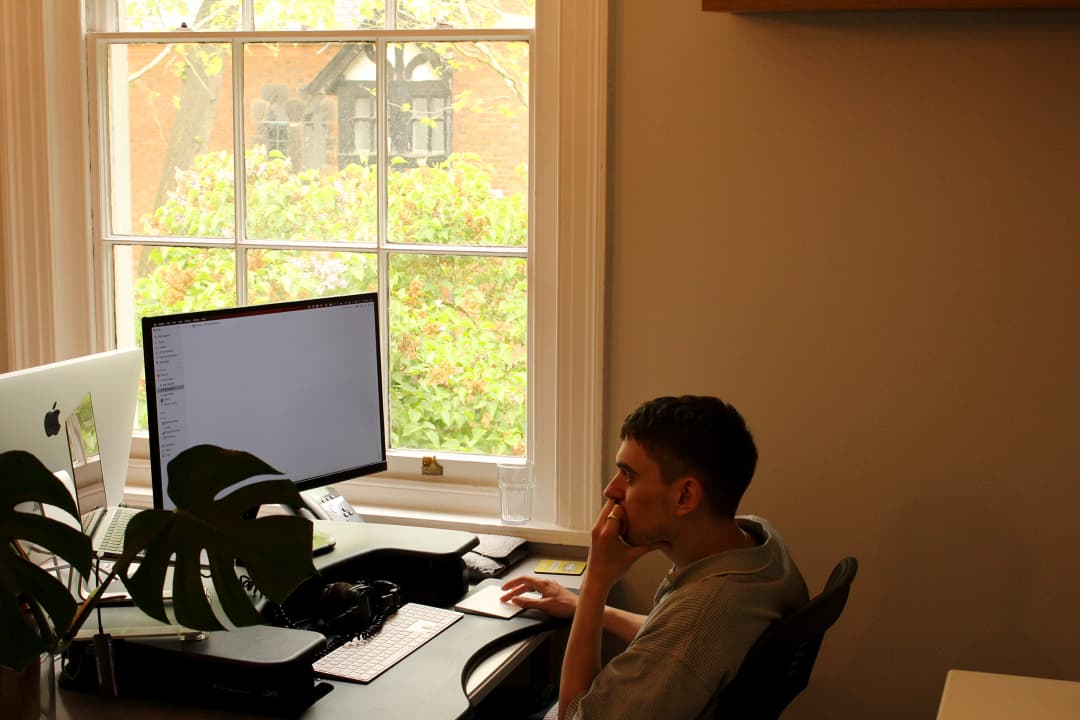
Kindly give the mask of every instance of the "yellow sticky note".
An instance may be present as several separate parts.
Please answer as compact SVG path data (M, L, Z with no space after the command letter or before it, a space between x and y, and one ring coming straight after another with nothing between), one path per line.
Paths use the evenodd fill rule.
M586 565L585 561L579 560L541 559L537 563L535 570L538 573L573 575L581 575L584 571Z

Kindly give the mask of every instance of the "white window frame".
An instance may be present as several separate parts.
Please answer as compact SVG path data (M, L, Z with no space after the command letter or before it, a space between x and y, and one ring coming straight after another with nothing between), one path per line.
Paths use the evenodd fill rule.
M535 460L538 485L533 523L512 530L535 541L588 544L588 530L600 507L604 463L602 455L607 103L608 0L538 0L534 74L534 184L530 286L530 451ZM21 243L3 256L0 279L4 283L8 354L12 366L21 367L108 348L111 332L105 288L105 259L94 246L90 207L100 207L101 186L90 178L87 125L94 142L100 142L100 119L89 109L97 107L93 83L72 93L66 81L72 68L95 67L96 59L82 54L85 19L74 3L45 0L40 7L23 11L0 5L0 26L5 46L42 61L45 91L32 96L49 123L28 135L47 151L44 177L31 155L20 153L4 170L4 176L22 181L0 184L0 199L21 211L0 215L11 237L42 237L41 243ZM448 473L435 483L419 474L419 453L397 453L389 473L334 485L370 519L498 532L497 499L491 463L479 464L487 476L477 475L471 456L437 455ZM126 489L130 499L149 498L149 471L146 439L135 438ZM33 81L18 77L26 64L5 62L1 69L6 88L3 120L11 113L10 93L28 89ZM7 135L1 150L17 151L26 136ZM26 235L27 227L43 223L49 231ZM19 278L38 277L38 283L18 283ZM40 269L50 266L44 283Z

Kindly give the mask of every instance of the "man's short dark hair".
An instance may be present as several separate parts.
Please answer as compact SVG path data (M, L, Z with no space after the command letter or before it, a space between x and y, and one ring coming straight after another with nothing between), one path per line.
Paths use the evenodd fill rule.
M740 501L752 478L757 463L757 450L752 436L739 412L732 406L715 397L686 395L679 397L664 396L644 403L625 419L620 432L621 440L633 440L640 444L659 467L663 481L668 484L680 477L691 475L697 478L704 488L707 503L714 514L724 517L733 517Z

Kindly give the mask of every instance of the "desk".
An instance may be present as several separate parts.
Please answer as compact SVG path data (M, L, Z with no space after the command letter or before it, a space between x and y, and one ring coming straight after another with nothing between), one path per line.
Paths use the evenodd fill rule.
M523 614L509 620L467 615L367 685L327 680L334 690L310 706L300 717L306 720L336 720L343 717L360 716L368 719L401 718L412 720L439 718L457 719L467 715L472 703L464 688L471 669L491 650L544 631L549 625ZM60 689L57 696L58 716L61 720L77 720L118 717L161 718L216 718L261 717L199 707L175 705L138 699L103 700L92 694ZM177 678L178 693L182 693L183 678Z
M564 625L566 621L553 621L537 611L528 611L508 620L467 615L368 685L327 680L334 690L317 701L301 717L307 720L323 720L361 714L374 720L382 718L460 718L516 665L524 661L554 627ZM329 528L339 542L337 552L355 552L364 545L374 554L392 550L425 554L458 553L460 535L475 539L467 533L445 536L418 528L384 527L393 528L384 533L371 524L338 523ZM230 712L133 699L106 701L90 694L62 689L58 694L57 717L63 720L78 720L122 716L158 718L236 718L245 716ZM333 568L340 559L332 553L315 559L321 570ZM510 575L532 572L536 562L534 558L515 566ZM138 613L134 608L115 608L126 613Z
M1080 682L958 670L950 670L947 675L936 720L1027 720L1032 717L1041 720L1075 720L1080 717Z

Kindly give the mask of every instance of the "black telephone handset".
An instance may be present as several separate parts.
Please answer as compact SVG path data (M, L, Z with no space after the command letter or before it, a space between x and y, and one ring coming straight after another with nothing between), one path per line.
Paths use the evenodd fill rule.
M369 637L378 631L385 619L402 606L400 587L386 580L362 581L356 582L339 581L327 584L321 589L319 616L325 628L325 634Z

